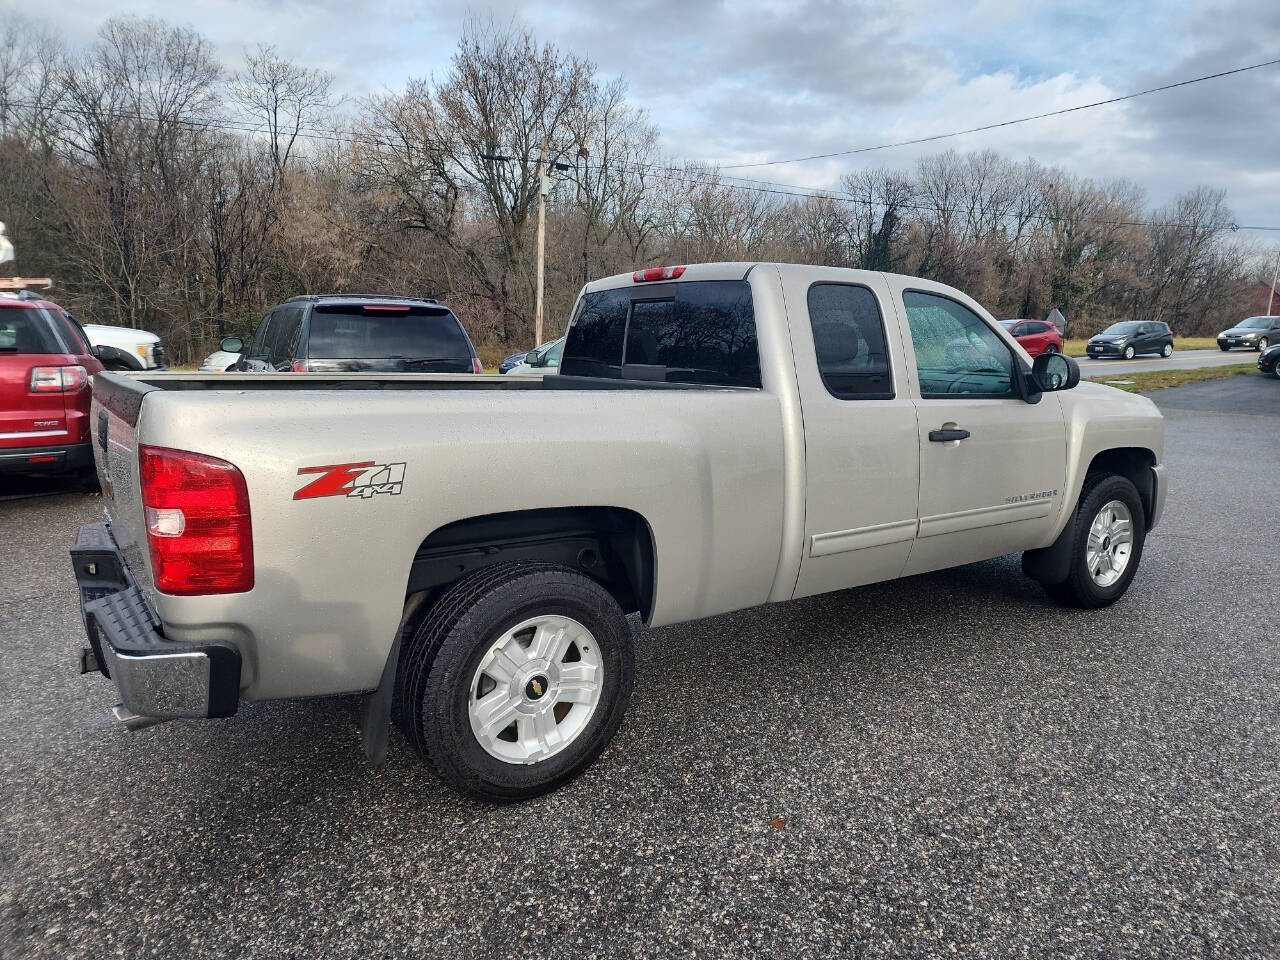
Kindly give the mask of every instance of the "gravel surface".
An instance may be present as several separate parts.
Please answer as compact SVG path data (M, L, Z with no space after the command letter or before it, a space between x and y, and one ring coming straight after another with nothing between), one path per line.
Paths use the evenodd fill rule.
M632 708L615 743L588 773L558 794L516 807L496 808L461 799L436 783L394 736L388 766L372 773L362 761L353 703L336 699L249 706L227 722L178 721L129 735L108 719L109 681L76 676L73 656L83 641L66 550L78 524L99 518L101 503L74 493L0 502L0 956L13 957L506 957L510 956L1005 957L1016 956L1273 957L1280 953L1280 652L1275 625L1280 552L1274 507L1280 461L1280 383L1240 377L1158 393L1167 417L1172 496L1131 593L1111 610L1083 613L1053 607L1010 559L651 632L638 625L638 676Z

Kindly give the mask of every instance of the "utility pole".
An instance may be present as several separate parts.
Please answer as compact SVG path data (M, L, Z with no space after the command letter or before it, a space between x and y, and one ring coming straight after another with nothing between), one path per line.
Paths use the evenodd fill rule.
M544 132L538 164L539 190L537 245L535 328L534 345L540 345L543 341L545 241L545 213L547 197L550 191L550 179L548 175L546 159L547 143Z
M545 217L546 201L552 189L551 171L564 172L571 169L569 164L557 162L547 163L547 141L544 133L537 164L538 186L539 191L538 212L535 324L535 347L542 342L544 313L545 237ZM478 156L485 160L499 162L512 162L522 159L518 157L491 153L483 153Z
M1273 273L1273 278L1269 298L1267 315L1272 316L1272 305L1274 301L1277 281L1280 281L1280 249L1277 252L1277 260L1276 269Z

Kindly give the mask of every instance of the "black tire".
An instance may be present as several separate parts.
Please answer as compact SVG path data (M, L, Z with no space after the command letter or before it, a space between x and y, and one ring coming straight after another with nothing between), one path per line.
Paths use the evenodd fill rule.
M492 565L454 583L430 608L402 651L397 678L398 717L404 733L423 760L446 784L467 795L488 801L513 802L549 793L575 778L597 758L618 730L630 698L634 675L633 641L623 612L613 597L595 581L562 565L531 561ZM472 731L468 711L471 680L493 641L519 622L541 614L557 614L575 619L593 633L604 668L604 682L596 708L585 728L561 751L540 762L521 764L505 762L485 751Z
M1222 352L1229 352L1231 348L1227 345L1219 344L1219 347Z
M1065 605L1088 609L1104 608L1119 599L1127 590L1140 564L1145 540L1145 514L1141 498L1132 482L1125 477L1113 474L1093 474L1087 478L1075 511L1069 523L1073 529L1069 572L1066 581L1054 584L1042 584L1047 594L1056 601ZM1121 500L1129 510L1133 521L1133 538L1129 560L1122 576L1112 585L1104 588L1095 582L1087 569L1086 548L1090 526L1102 507L1112 500Z

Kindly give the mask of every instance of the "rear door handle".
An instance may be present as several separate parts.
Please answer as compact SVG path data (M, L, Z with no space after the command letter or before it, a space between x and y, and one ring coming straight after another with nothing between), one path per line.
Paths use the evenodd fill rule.
M967 438L971 435L969 431L961 428L943 428L933 430L929 432L929 441L936 442L959 441Z

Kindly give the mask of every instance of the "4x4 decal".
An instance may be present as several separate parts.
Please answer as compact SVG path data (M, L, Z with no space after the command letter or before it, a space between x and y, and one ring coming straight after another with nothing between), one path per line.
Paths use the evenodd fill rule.
M367 499L379 494L397 495L401 493L406 466L404 462L382 464L366 461L360 462L298 468L298 475L320 474L293 494L293 500L335 496L356 497Z

